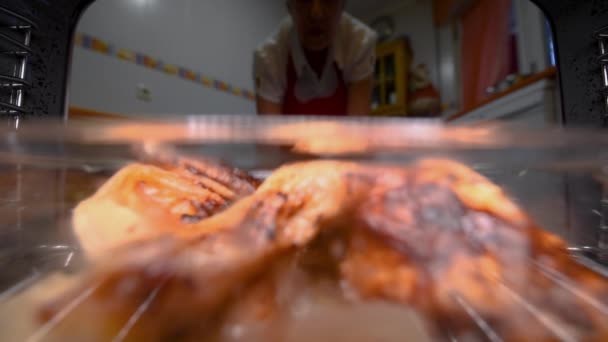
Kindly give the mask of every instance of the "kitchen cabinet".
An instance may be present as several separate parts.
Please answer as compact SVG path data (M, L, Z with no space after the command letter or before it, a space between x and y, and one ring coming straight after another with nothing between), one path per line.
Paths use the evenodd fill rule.
M377 56L373 82L372 109L372 114L376 116L408 116L408 73L411 61L411 55L407 40L402 39L398 39L391 41L382 43L377 46L376 52Z

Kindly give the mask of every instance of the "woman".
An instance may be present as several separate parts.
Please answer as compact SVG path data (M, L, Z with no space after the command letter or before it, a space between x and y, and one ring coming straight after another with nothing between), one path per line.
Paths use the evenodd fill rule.
M259 114L314 115L368 115L371 107L372 77L375 64L376 35L370 28L344 12L345 0L288 0L287 4L290 15L273 35L256 50L254 56L254 69L257 97L257 110Z

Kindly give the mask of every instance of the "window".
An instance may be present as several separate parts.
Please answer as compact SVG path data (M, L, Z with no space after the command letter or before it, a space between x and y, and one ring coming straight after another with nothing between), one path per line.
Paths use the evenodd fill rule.
M556 66L556 59L554 42L553 33L550 24L548 20L546 20L545 23L545 31L547 38L546 40L548 45L547 52L548 50L548 56L549 62L551 66Z

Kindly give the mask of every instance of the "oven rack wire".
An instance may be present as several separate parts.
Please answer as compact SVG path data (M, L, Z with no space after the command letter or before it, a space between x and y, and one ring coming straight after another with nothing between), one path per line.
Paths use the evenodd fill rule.
M11 61L12 74L0 74L0 88L4 88L8 95L0 101L0 115L10 116L14 121L16 126L18 126L19 117L30 112L25 105L25 100L26 92L31 88L31 84L27 79L29 64L29 60L33 53L31 46L33 32L39 27L34 21L23 16L5 7L0 5L0 53L3 58Z
M82 256L81 251L76 246L56 244L54 245L40 245L27 252L40 263L33 266L30 273L7 289L0 293L0 305L20 294L52 272L74 273L78 271ZM548 332L558 341L574 342L578 339L571 331L565 328L560 318L546 312L543 307L500 276L496 275L499 285L497 291L508 296L540 327ZM603 316L608 320L608 306L602 300L591 295L561 272L530 257L524 261L532 269L539 272L543 277L557 288L570 296L575 297L588 308ZM506 341L493 327L493 323L484 318L462 294L455 292L450 294L451 298L461 311L462 316L468 320L475 331L463 332L458 333L447 327L441 331L441 337L447 341L464 341L473 334L491 342ZM43 341L73 312L95 294L102 284L93 284L76 295L64 307L60 309L55 317L41 326L28 337L27 342L36 342ZM127 339L130 332L150 307L168 280L163 278L156 286L151 286L149 293L142 297L142 302L116 333L112 340L118 342ZM583 252L589 252L590 247L573 247L568 250L577 261L595 271L608 279L608 272L604 269L591 263L588 259L582 258Z

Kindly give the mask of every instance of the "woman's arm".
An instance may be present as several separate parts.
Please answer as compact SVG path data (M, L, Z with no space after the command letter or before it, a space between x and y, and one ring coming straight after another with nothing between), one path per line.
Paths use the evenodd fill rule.
M348 90L348 115L356 116L359 115L369 115L371 111L371 102L373 82L371 77L355 82L349 85Z
M281 114L282 108L280 104L266 100L266 99L258 95L256 98L256 106L258 115L277 115Z

